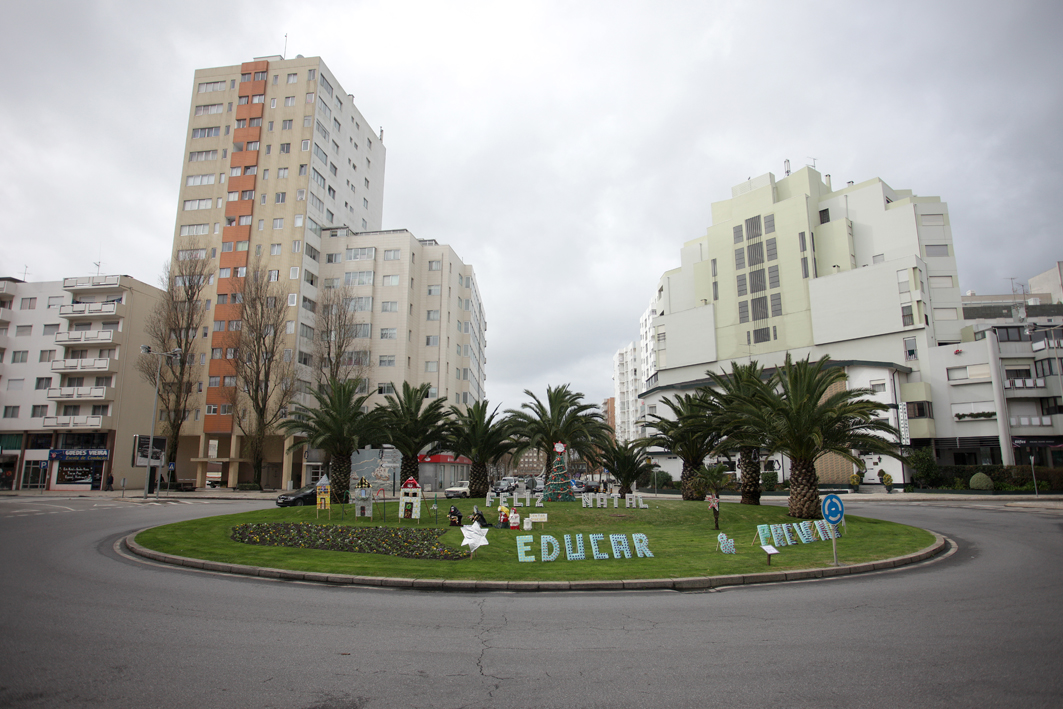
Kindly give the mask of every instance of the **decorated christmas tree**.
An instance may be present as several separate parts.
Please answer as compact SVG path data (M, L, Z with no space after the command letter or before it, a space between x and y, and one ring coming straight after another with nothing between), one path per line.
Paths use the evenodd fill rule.
M564 459L565 444L559 442L553 447L556 453L548 480L545 486L543 500L548 501L574 501L575 497L572 492L571 479L567 471Z

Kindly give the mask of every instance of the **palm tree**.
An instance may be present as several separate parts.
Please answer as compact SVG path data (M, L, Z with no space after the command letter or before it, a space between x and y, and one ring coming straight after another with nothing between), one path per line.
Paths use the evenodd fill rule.
M512 451L516 444L510 437L510 427L506 417L496 421L497 407L488 414L488 402L484 400L470 405L463 411L454 405L450 407L451 418L446 430L442 446L457 456L464 456L472 461L470 472L469 487L471 497L485 496L489 486L487 466L495 463Z
M704 466L698 469L696 476L700 488L704 491L709 492L718 498L721 489L725 487L727 483L726 467L721 464L713 466ZM715 529L719 531L719 510L718 505L713 510Z
M619 483L621 496L632 493L637 479L643 475L653 473L654 465L646 453L647 444L646 440L637 440L621 443L610 437L600 443L599 461L604 468L609 470Z
M583 394L569 390L569 384L547 388L545 404L528 389L523 392L533 400L522 404L519 410L507 410L517 445L514 451L514 457L518 457L527 450L532 449L542 452L546 462L544 473L550 469L555 442L563 442L566 446L566 459L572 452L593 464L597 459L597 451L601 443L611 436L611 430L595 405L583 403Z
M656 430L655 434L646 438L646 443L668 450L682 461L681 482L682 499L687 500L696 500L700 498L695 481L695 475L705 458L717 448L722 438L718 417L709 415L711 408L704 405L704 394L677 395L674 401L666 397L661 400L672 412L672 418L667 418L651 413L649 425Z
M759 449L766 444L762 433L747 427L742 407L744 403L756 401L757 397L763 397L767 391L764 379L763 367L754 360L745 365L732 362L732 372L728 375L707 371L714 387L704 390L703 414L707 420L713 420L715 425L722 426L725 439L721 447L730 450L738 448L738 466L741 477L741 504L760 505L761 490Z
M870 398L871 389L844 389L847 376L843 368L830 365L828 356L812 363L808 358L794 363L788 355L782 368L776 372L767 388L770 395L747 398L738 403L737 412L744 418L749 429L759 432L767 438L769 453L783 452L791 461L789 513L793 518L816 519L821 515L815 461L829 453L834 453L858 465L862 462L852 451L861 450L899 458L900 454L895 443L879 434L896 439L897 430L878 417L886 406Z
M368 395L356 396L358 380L332 381L311 392L319 406L313 410L298 405L295 417L284 420L279 427L288 436L300 436L306 439L292 445L289 450L305 445L323 450L329 458L328 471L333 501L339 503L346 502L344 493L349 491L352 453L360 448L379 442L381 437L377 413L364 411Z
M428 383L415 388L403 381L401 396L388 395L385 403L379 410L387 442L394 446L401 454L400 474L403 480L411 478L419 481L419 454L428 447L438 450L439 443L443 440L447 422L447 414L444 408L445 397L437 398L427 405L423 404L432 386Z

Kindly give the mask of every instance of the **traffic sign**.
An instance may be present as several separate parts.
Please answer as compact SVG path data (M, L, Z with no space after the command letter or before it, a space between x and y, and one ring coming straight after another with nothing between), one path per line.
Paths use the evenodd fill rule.
M168 469L170 472L174 472L176 467L175 462L170 462L168 465Z
M824 520L833 525L839 524L844 517L844 505L840 497L835 494L831 494L824 497L822 503L822 515Z

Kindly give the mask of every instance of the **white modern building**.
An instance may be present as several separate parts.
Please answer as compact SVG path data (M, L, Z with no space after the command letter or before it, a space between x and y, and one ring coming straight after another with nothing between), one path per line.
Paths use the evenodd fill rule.
M616 352L613 359L613 373L615 408L615 434L618 442L627 442L639 437L637 423L639 419L639 402L638 395L643 387L643 381L639 375L639 353L635 343L630 343Z
M1029 287L1031 292L1046 293L1049 299L1043 304L1056 304L1063 303L1063 262L1057 261L1052 268L1029 279Z
M963 323L956 262L947 206L937 197L921 197L908 190L897 190L877 178L833 190L830 179L808 166L779 180L769 173L734 186L730 199L712 204L712 224L704 236L685 242L680 251L680 266L663 274L650 307L655 313L640 346L647 352L652 342L656 356L642 397L648 411L667 414L660 400L707 385L706 371L728 372L732 362L757 361L769 369L781 365L788 353L795 359L828 357L847 371L849 387L870 388L887 408L889 421L903 432L906 441L934 438L931 352L960 343ZM835 456L827 456L818 465L821 483L846 483L855 466ZM889 473L898 484L906 478L899 462L866 456L866 481L876 481L879 469Z
M145 322L163 295L160 290L124 275L104 275L31 283L12 278L0 278L0 446L0 489L46 489L76 491L101 489L109 473L114 476L116 488L124 477L128 488L144 488L145 468L131 468L133 435L151 435L154 389L135 368Z

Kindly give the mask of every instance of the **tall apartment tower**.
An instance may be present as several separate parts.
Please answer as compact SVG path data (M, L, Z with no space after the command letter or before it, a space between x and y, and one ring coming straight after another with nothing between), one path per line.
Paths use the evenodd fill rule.
M297 375L295 404L311 405L310 386L316 380L312 354L317 304L326 288L353 288L350 307L357 312L359 345L349 355L367 375L364 391L375 394L370 407L403 382L432 384L432 396L448 396L448 402L463 404L483 398L486 324L473 270L448 247L402 230L381 232L386 151L379 134L373 131L347 91L320 58L269 56L239 65L197 70L193 81L188 131L174 237L173 260L209 258L216 273L204 296L213 325L203 348L203 412L189 416L178 454L178 478L196 477L201 487L209 477L231 487L251 476L229 405L231 365L225 361L227 330L241 319L234 295L252 263L283 286L290 314L286 330ZM304 455L287 451L292 441L277 435L267 442L263 485L282 488L304 477Z
M614 353L613 366L615 421L614 429L617 441L622 442L631 441L638 437L636 423L639 419L639 402L638 395L644 385L639 376L639 352L634 343L630 343Z
M850 387L868 387L888 409L891 420L909 440L933 438L928 351L961 342L962 313L956 262L947 207L938 197L924 197L892 188L877 178L833 190L829 177L806 167L778 181L769 173L734 186L730 199L712 204L712 223L705 235L682 245L681 266L662 275L653 303L652 338L655 343L655 371L642 395L649 410L662 399L707 384L706 370L729 372L731 362L757 361L769 368L780 365L788 353L796 359L828 355L848 372ZM855 466L827 457L819 464L821 482L845 482ZM865 460L869 482L883 468L898 482L904 479L899 462Z

